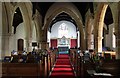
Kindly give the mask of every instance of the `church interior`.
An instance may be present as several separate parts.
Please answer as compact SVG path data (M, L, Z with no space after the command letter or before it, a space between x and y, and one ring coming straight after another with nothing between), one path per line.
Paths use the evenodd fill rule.
M64 77L73 78L120 78L120 21L120 2L34 2L28 1L30 2L0 2L0 17L1 21L0 22L0 74L1 78L66 78Z

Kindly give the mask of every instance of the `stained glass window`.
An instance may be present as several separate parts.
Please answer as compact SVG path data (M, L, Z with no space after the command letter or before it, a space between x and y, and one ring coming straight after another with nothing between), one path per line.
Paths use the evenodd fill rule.
M59 26L58 31L58 37L61 38L64 36L67 37L68 35L68 28L66 24L64 23L63 23Z

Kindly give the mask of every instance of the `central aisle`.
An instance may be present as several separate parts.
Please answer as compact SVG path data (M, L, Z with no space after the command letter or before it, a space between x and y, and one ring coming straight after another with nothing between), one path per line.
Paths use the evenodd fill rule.
M59 54L57 60L56 58L56 63L50 76L50 78L59 78L66 77L71 78L75 78L74 72L71 65L68 54Z

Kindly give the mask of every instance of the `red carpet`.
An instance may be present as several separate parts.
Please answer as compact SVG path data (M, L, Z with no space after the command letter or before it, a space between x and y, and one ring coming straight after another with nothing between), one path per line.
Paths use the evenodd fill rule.
M50 78L63 78L61 77L65 78L66 77L71 78L75 78L75 76L70 62L68 54L59 54L58 59L57 57L56 63L50 76Z

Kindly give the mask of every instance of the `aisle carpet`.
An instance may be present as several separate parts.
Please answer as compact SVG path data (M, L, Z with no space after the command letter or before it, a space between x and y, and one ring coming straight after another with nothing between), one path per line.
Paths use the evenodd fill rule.
M75 78L75 77L71 64L69 59L69 55L67 54L59 54L57 59L56 62L56 63L50 76L50 78L60 78L64 77L65 78L66 77L71 78Z

